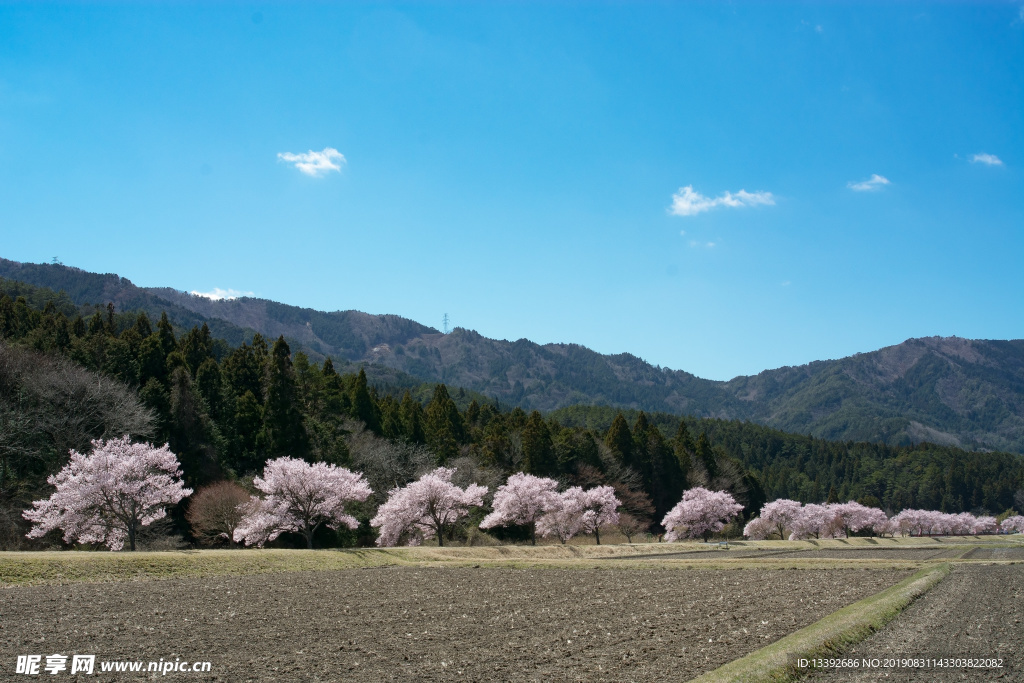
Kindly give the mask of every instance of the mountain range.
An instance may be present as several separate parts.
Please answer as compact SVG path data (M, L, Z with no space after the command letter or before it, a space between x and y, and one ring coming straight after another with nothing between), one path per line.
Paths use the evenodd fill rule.
M703 379L684 371L654 366L631 354L604 355L577 344L537 344L525 339L513 341L491 339L459 327L448 334L397 315L376 315L355 311L323 312L250 297L219 301L169 288L141 288L114 274L97 274L58 264L29 264L0 259L0 277L65 292L77 305L104 305L111 301L119 311L143 310L156 319L164 311L179 329L207 323L213 335L237 346L257 332L273 339L283 334L295 350L301 349L316 361L328 356L344 364L366 364L369 376L393 375L397 371L424 380L464 387L504 402L544 412L579 403L749 421L830 440L907 444L925 441L971 449L1024 453L1024 340L973 340L947 336L910 339L900 344L848 357L773 369L723 382Z

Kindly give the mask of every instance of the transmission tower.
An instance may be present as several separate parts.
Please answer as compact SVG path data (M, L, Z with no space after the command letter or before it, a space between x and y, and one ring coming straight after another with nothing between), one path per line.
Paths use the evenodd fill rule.
M444 334L448 334L450 330L449 326L450 322L448 314L444 312L443 319L443 330Z

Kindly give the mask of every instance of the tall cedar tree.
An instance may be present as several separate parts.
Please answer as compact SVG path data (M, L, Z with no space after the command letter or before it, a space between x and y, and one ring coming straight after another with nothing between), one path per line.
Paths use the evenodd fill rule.
M425 418L425 414L422 405L417 401L413 400L410 392L406 390L402 398L399 410L399 413L404 431L405 438L411 442L421 444L425 443L426 439L424 428Z
M684 490L690 488L690 473L692 466L692 459L695 452L695 445L692 438L689 433L685 420L681 419L675 436L673 440L673 448L681 473L681 485Z
M437 384L432 398L426 409L425 435L427 444L435 454L438 465L442 466L458 455L460 445L464 439L464 430L461 416L455 403L450 397L445 384Z
M544 476L556 473L557 467L551 435L548 426L538 411L532 411L529 416L522 432L523 468L524 472L538 476Z
M711 446L706 433L702 431L698 437L695 449L697 458L700 463L706 472L709 481L718 476L719 470L716 457Z
M633 439L628 425L622 414L618 413L614 419L605 437L605 443L615 456L624 464L628 466L632 466L633 456Z
M381 426L377 418L377 412L368 387L368 383L364 368L360 368L351 391L351 413L353 417L364 422L369 430L379 434L381 430Z
M308 453L308 442L299 409L298 393L288 345L282 335L274 344L271 351L267 368L266 392L267 396L264 408L264 428L265 440L268 456L273 457L290 456L303 459Z

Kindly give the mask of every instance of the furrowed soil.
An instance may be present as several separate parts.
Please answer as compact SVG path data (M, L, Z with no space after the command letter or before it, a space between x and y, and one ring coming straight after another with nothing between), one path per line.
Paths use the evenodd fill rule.
M902 570L704 570L417 568L390 568L214 577L139 582L16 587L0 590L0 678L20 680L14 665L17 654L96 654L95 676L61 674L60 680L104 681L128 679L125 674L99 674L99 661L176 659L213 662L211 674L169 674L162 680L274 681L407 680L440 681L683 681L750 653L851 603L882 590L909 575Z
M835 670L813 676L815 683L891 681L895 683L926 681L1024 681L1024 564L991 565L977 564L959 564L944 580L909 607L890 624L842 655L845 659L872 660L927 658L932 659L1003 659L1003 668L934 667L857 669Z

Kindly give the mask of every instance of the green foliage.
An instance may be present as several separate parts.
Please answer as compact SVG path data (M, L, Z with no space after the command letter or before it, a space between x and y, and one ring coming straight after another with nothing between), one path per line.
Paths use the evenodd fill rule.
M947 445L835 441L785 432L744 421L711 419L603 406L569 406L548 414L500 404L473 391L426 383L378 365L355 366L325 359L320 364L279 337L270 347L259 333L231 348L203 323L178 333L165 313L120 312L109 306L75 309L64 296L20 285L0 295L0 329L5 343L69 359L82 368L114 379L154 413L150 434L179 453L190 487L258 472L267 458L288 455L340 464L351 462L350 437L364 423L371 437L400 444L410 453L427 446L436 464L471 463L498 478L518 470L557 478L567 485L612 484L628 512L655 524L689 486L704 485L730 490L746 505L745 516L755 513L766 500L784 497L806 502L868 500L894 511L906 507L1002 512L1014 506L1014 493L1024 488L1024 458L1000 452L971 452ZM36 485L66 458L66 452L50 447L43 458L18 460L46 465L0 472L1 485L20 490L30 477ZM929 411L939 411L920 391L936 379L941 364L929 360L904 378L902 391ZM851 383L838 374L825 377L814 368L821 401L854 397ZM816 419L809 407L778 417L807 427ZM802 384L786 371L770 390L784 393ZM513 345L517 359L528 360L537 349L523 340ZM873 422L893 434L906 425L878 419ZM429 353L412 343L404 355L426 357ZM623 356L616 359L642 372L643 362ZM568 358L585 357L569 349ZM458 330L447 337L473 334ZM410 460L400 467L416 469Z

